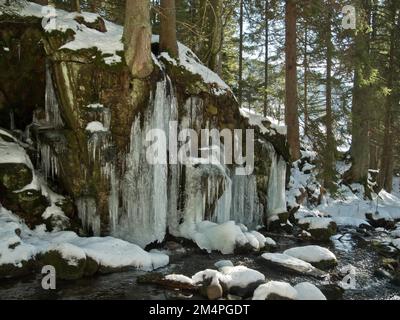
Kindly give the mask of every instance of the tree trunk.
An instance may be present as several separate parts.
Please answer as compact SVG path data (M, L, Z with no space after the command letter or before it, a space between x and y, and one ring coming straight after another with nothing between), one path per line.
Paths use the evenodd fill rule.
M300 158L299 126L298 117L297 94L297 89L296 46L296 18L297 12L295 0L286 0L285 13L285 25L286 29L285 44L286 58L285 65L286 69L285 84L285 121L288 128L287 135L292 159L296 160Z
M265 52L264 81L264 106L263 113L264 117L267 116L268 102L268 74L269 54L269 49L268 45L269 41L269 23L268 19L269 5L269 0L265 0L265 45L264 43L265 48Z
M212 70L216 72L218 71L219 56L222 49L222 11L223 7L222 0L200 0L200 11L198 15L198 21L197 25L199 34L201 35L201 39L195 39L196 43L195 47L199 47L200 57L204 63L206 65Z
M124 33L124 38L125 60L133 76L137 78L144 78L150 75L153 70L153 65L151 55L151 36L150 13L150 7L149 0L126 0L126 7Z
M167 52L174 58L178 58L178 49L176 31L176 21L175 0L161 0L160 25L160 52Z
M396 37L395 39L396 18L396 5L394 1L392 3L392 26L390 38L390 42L389 61L387 73L388 75L387 86L390 90L390 94L386 97L385 110L384 133L383 146L381 160L381 167L378 184L388 192L392 192L393 172L393 150L394 146L393 127L393 111L396 104L394 82L395 58L395 45Z
M303 99L304 111L304 135L307 136L308 134L309 119L308 108L308 54L307 50L308 42L308 30L307 26L305 26L304 41L304 58L303 62L304 76L304 90L303 95L304 95Z
M238 95L239 107L241 107L242 103L242 84L243 64L243 0L240 0L240 4L239 25L239 72L238 91Z
M80 0L75 0L75 11L79 13L81 13L80 4Z
M352 105L352 134L351 155L353 160L351 170L351 182L358 182L367 186L367 182L370 159L369 148L370 134L369 130L370 124L370 100L369 96L373 87L364 83L364 78L368 78L371 72L370 57L370 39L367 33L367 28L368 20L364 21L360 22L366 25L363 29L357 31L355 38L354 62L355 66ZM364 4L363 10L368 13L368 9ZM370 14L365 15L369 17Z
M330 11L327 16L327 20L326 23L327 27L326 34L326 114L325 118L326 134L326 143L324 155L324 185L326 188L330 188L334 185L332 182L334 178L335 152L335 142L333 130L332 102L332 62L333 48L332 37L331 22L332 16Z

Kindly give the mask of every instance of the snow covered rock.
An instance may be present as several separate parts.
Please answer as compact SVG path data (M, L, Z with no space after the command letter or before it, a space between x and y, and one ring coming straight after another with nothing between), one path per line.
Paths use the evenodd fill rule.
M314 267L309 263L307 262L283 253L265 253L261 255L261 256L265 262L269 264L274 267L283 268L290 271L302 274L307 275L318 277L324 277L325 273L318 269Z
M370 225L371 225L376 228L380 228L379 227L387 229L393 229L395 225L394 219L388 214L384 214L387 212L383 211L381 212L377 211L379 212L370 213L366 213L365 216Z
M253 300L295 300L297 296L297 292L295 288L292 287L289 283L277 281L270 281L261 285L254 291Z
M326 248L320 246L314 245L308 245L310 246L296 247L288 249L283 252L285 254L302 260L308 262L314 266L320 269L328 269L333 267L337 264L337 260L335 255L331 251Z
M56 245L44 253L39 255L38 259L42 265L50 265L54 267L56 271L56 275L58 279L67 280L75 280L83 277L86 263L86 256L85 252L81 249L71 244L67 243Z
M327 300L323 293L314 285L308 282L303 282L298 284L293 287L289 283L277 281L271 281L266 283L259 286L255 291L253 296L253 300Z
M320 241L328 241L332 235L336 234L337 230L337 226L335 222L331 218L321 217L304 217L306 218L301 218L296 222L302 229L308 231L315 240Z
M221 260L217 261L214 265L216 268L220 269L224 267L232 267L234 266L232 262L229 260Z
M324 294L314 285L308 282L303 282L294 286L294 289L297 291L296 300L327 300Z
M242 266L222 266L219 271L209 269L198 272L192 278L193 282L206 288L211 287L210 292L214 295L215 292L220 292L216 289L220 287L223 289L223 295L231 294L242 297L250 297L258 286L265 281L265 276L258 271ZM209 296L208 289L205 293Z
M100 273L106 273L119 271L128 268L134 268L149 271L164 266L169 263L169 256L159 253L148 253L136 245L122 240L110 237L96 237L84 238L71 231L61 231L47 232L44 225L37 227L33 230L29 229L18 217L0 205L0 278L17 277L34 271L42 265L53 265L56 269L57 278L69 280Z
M239 225L238 225L233 221L229 221L219 224L208 221L203 221L196 224L183 223L180 227L181 236L192 240L202 249L204 249L210 252L214 250L219 251L223 254L231 254L238 251L243 251L247 252L250 250L258 251L265 246L267 242L266 238L261 234L255 231L249 232L243 232Z

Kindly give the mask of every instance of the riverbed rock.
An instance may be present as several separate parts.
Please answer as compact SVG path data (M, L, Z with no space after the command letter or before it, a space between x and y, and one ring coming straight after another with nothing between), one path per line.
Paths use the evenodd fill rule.
M294 288L297 291L296 300L327 300L327 299L320 289L315 286L315 285L308 282L303 282L294 286Z
M261 284L265 282L265 276L258 271L248 268L244 266L225 266L220 268L220 272L226 277L220 277L223 279L222 281L226 286L229 293L244 298L251 297L255 289Z
M387 215L379 213L380 212L375 212L373 213L366 213L365 216L370 225L376 228L394 229L395 225L393 218Z
M50 249L46 252L39 255L38 259L42 265L50 265L54 267L56 271L56 275L57 279L68 280L74 280L79 279L83 277L85 272L86 256L83 250L71 244L66 243L57 245Z
M335 267L337 264L337 260L335 255L331 251L326 248L320 246L314 245L307 245L309 246L297 247L291 248L284 251L283 253L288 255L302 260L308 262L317 268L325 270Z
M268 264L276 268L281 268L285 270L305 275L309 275L314 277L321 278L325 277L326 273L316 268L309 263L305 261L299 259L283 253L264 253L261 257L263 262Z
M292 287L289 283L278 281L270 281L261 285L254 291L253 300L295 300L297 295L296 289Z
M297 223L299 227L305 230L311 234L312 238L318 241L325 242L330 240L330 237L337 233L337 226L335 222L331 218L321 217L306 217L298 219Z
M333 283L329 284L326 284L321 286L321 291L328 300L341 300L343 297L344 289L338 285Z

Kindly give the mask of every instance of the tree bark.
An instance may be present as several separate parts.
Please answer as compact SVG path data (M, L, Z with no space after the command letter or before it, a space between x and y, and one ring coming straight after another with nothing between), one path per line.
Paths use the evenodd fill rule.
M80 4L80 0L75 0L75 8L76 12L81 13Z
M239 107L243 106L242 105L242 84L243 64L243 0L240 0L240 4L239 23L239 69L238 94Z
M330 10L327 16L326 27L327 25L326 34L326 114L325 118L326 134L326 143L324 155L324 185L326 188L330 188L334 185L332 183L334 176L335 152L335 141L333 131L332 101L332 61L333 49L331 23L332 16Z
M368 18L360 22L365 25L362 29L358 31L355 37L354 50L354 58L355 66L353 92L352 107L352 134L351 155L353 160L351 170L351 182L358 182L367 186L367 182L370 159L369 149L370 133L369 129L370 127L370 100L369 96L372 89L371 85L364 84L363 79L369 76L371 69L369 60L370 48L370 39L367 33ZM367 5L366 7L365 3L362 9L366 12L365 16L369 17Z
M124 39L125 59L132 75L136 78L144 78L150 75L153 70L153 64L151 56L151 36L150 13L150 7L149 0L126 0L126 7L124 33Z
M383 146L381 160L381 168L378 181L380 186L388 192L392 192L393 172L393 157L394 139L393 134L394 130L393 117L393 111L396 104L394 89L394 70L396 70L395 65L395 42L396 40L395 35L396 21L396 5L394 1L392 1L392 28L390 34L390 41L389 60L387 73L388 75L387 86L390 90L390 94L386 98L385 109L384 132Z
M297 76L296 59L297 55L296 50L296 17L297 15L296 0L286 0L285 13L285 25L286 29L285 44L285 65L286 69L285 82L285 121L288 128L287 135L292 159L295 160L300 159L299 123L298 118L297 93Z
M308 108L308 54L307 50L308 42L308 30L307 26L305 26L304 37L304 58L303 62L304 76L304 90L303 95L304 95L303 99L304 111L304 135L307 136L308 134L309 119Z
M167 52L174 58L178 58L178 49L176 31L176 21L175 0L161 0L160 7L161 7L160 18L160 52Z
M268 48L269 40L269 22L268 18L269 6L269 0L265 0L265 45L264 43L265 49L265 53L264 80L264 104L263 113L264 117L267 116L268 102L268 80L269 82L268 75L269 53L269 46Z

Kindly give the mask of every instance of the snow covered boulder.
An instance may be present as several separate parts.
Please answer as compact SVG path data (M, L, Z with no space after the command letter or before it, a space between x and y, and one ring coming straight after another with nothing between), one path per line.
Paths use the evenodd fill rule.
M314 245L308 245L310 246L297 247L291 248L284 251L284 254L300 259L307 262L320 269L328 269L333 267L337 265L337 260L335 255L331 251L326 248L320 246Z
M337 230L337 226L335 222L331 218L321 217L306 217L304 218L300 218L297 222L298 226L304 230L308 231L311 235L313 239L324 242L329 240L332 235L336 234Z
M277 281L271 281L266 283L259 286L255 291L253 296L253 300L295 300L297 295L296 289L292 287L289 283Z
M211 300L216 299L229 294L246 298L252 296L254 291L260 284L265 282L265 276L258 271L242 266L222 266L219 271L209 269L198 272L192 278L194 283L202 287L201 292ZM220 291L222 295L219 295Z
M301 274L308 275L320 278L325 276L326 274L320 270L316 268L309 263L305 261L299 259L283 253L264 253L261 257L264 262L275 268L282 268L289 271Z
M86 261L86 255L84 251L80 248L68 243L64 243L62 244L56 245L52 248L38 256L38 261L39 259L41 265L50 265L54 267L56 271L56 278L64 280L75 280L83 277L84 276Z
M395 225L395 223L393 219L390 215L385 212L379 213L381 212L376 212L374 213L366 213L365 216L370 225L376 228L383 228L391 230L389 229L394 229Z
M260 284L265 282L265 276L261 273L255 270L248 268L244 266L235 266L233 267L227 266L220 268L220 272L225 276L226 281L225 285L226 285L229 293L238 296L245 298L252 296L254 291Z
M13 278L23 276L31 273L35 266L34 251L34 247L23 243L21 236L21 227L16 220L10 219L1 214L5 209L0 206L0 279L5 278Z
M183 237L193 240L200 248L209 251L219 251L223 254L242 253L247 253L251 251L258 251L262 248L264 248L268 240L261 234L255 231L250 232L242 230L242 228L233 221L229 221L219 224L208 221L202 221L196 224L190 223L183 223L180 227L180 232Z
M297 291L296 300L327 300L327 299L323 293L314 285L308 282L303 282L294 286L294 289Z

